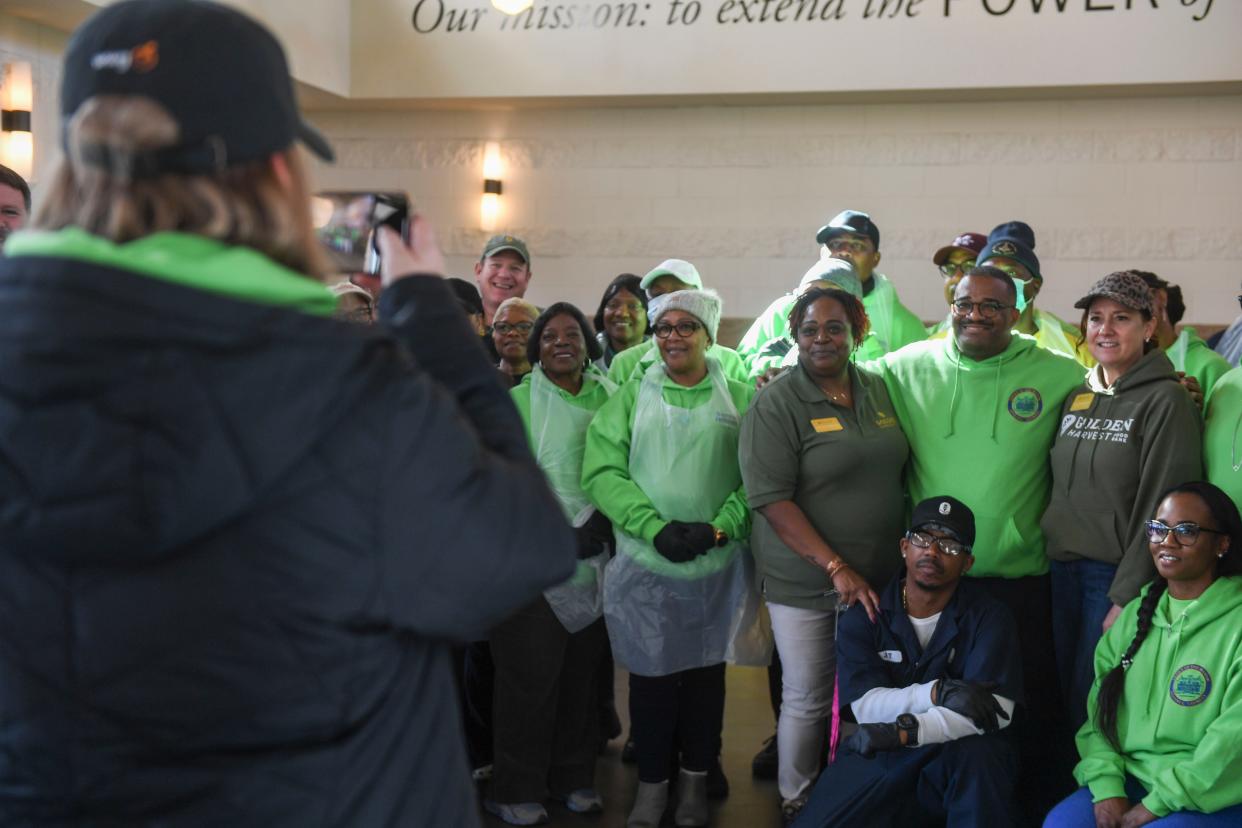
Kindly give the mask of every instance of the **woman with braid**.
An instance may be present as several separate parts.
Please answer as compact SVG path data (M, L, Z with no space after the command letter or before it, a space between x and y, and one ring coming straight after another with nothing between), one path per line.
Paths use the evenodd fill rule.
M1101 640L1095 654L1096 680L1089 697L1090 718L1076 736L1081 758L1074 775L1084 787L1052 809L1044 828L1133 828L1151 823L1166 828L1209 828L1242 825L1242 576L1242 519L1235 504L1218 487L1203 481L1175 486L1160 499L1154 518L1145 525L1157 577L1125 610Z

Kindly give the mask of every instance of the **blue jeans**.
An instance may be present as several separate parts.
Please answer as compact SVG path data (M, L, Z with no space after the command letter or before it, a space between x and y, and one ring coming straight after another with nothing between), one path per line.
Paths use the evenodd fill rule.
M1086 720L1088 692L1094 680L1094 652L1102 634L1102 622L1113 605L1107 594L1117 570L1115 565L1084 559L1067 562L1052 561L1050 570L1052 594L1052 633L1062 691L1072 728L1075 733Z
M1057 805L1045 819L1044 828L1096 828L1092 800L1089 789L1084 787ZM1211 814L1186 811L1174 812L1149 824L1161 828L1236 828L1242 824L1242 803ZM1138 782L1131 777L1127 777L1126 784L1127 799L1138 803L1147 793Z

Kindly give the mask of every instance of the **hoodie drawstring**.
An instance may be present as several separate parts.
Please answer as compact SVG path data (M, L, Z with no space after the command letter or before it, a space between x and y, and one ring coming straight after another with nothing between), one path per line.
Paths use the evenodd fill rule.
M954 361L955 368L953 389L948 414L948 429L945 435L946 438L954 436L955 432L954 424L956 407L960 385L960 378L961 368L960 357L956 357Z

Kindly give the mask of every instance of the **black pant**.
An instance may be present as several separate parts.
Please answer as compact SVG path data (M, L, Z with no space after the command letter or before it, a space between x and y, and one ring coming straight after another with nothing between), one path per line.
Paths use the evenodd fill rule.
M633 734L640 781L652 783L667 780L675 749L679 750L681 767L687 771L707 772L717 758L723 720L725 692L725 667L724 663L656 677L630 675L631 730Z
M479 641L452 650L469 761L472 769L492 764L492 715L494 672L489 641Z
M1010 609L1016 622L1021 650L1025 703L1012 726L1022 768L1023 783L1017 791L1019 809L1031 825L1040 825L1043 817L1055 804L1075 790L1072 770L1077 759L1068 711L1063 703L1052 635L1051 584L1050 575L1011 578L983 577L972 579Z
M490 647L495 665L494 732L494 764L491 799L508 804L543 801L550 791L559 795L594 786L594 766L599 737L597 683L606 634L602 618L576 634L568 633L542 596L493 630Z
M882 753L869 760L847 750L820 775L806 806L794 824L795 828L834 828L838 826L866 826L870 828L906 828L928 824L947 824L948 828L1009 828L1014 825L1012 796L1017 778L1017 763L1013 747L1006 735L968 736L951 742Z

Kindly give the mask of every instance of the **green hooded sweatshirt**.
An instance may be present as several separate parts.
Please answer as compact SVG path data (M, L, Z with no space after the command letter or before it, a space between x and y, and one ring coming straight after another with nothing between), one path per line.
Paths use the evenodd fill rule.
M1242 443L1239 432L1242 428L1242 368L1233 368L1217 381L1211 401L1206 407L1206 418L1203 455L1207 479L1227 493L1242 510Z
M951 495L968 505L976 516L975 564L970 575L1014 578L1047 573L1048 566L1039 520L1046 506L1050 482L1047 457L1056 430L1059 408L1068 392L1082 381L1082 367L1072 359L1040 348L1032 337L1015 334L1004 352L981 362L960 354L953 337L916 343L864 366L882 375L911 450L906 482L912 503L934 496Z
M890 280L881 273L873 273L872 289L861 298L872 329L856 351L855 361L859 363L879 358L906 345L926 338L926 329L920 320L902 304ZM738 344L737 351L749 366L751 378L760 376L769 368L792 363L782 360L794 344L788 323L788 316L797 298L796 294L787 294L774 301L754 322ZM785 339L788 347L771 348L772 342Z
M1182 328L1176 339L1165 352L1176 370L1181 371L1196 378L1200 385L1206 402L1210 400L1213 389L1222 376L1231 369L1230 363L1217 353L1199 336L1194 328L1188 326Z
M630 379L642 376L650 365L660 359L657 341L654 337L616 354L607 373L608 378L618 385L622 385ZM745 383L749 382L748 370L745 360L733 349L714 343L708 347L707 354L718 361L725 376L729 379Z
M1202 419L1188 392L1181 386L1165 353L1154 349L1107 389L1103 387L1100 367L1091 370L1087 382L1070 394L1061 410L1059 430L1051 452L1053 484L1051 498L1041 524L1047 538L1047 553L1052 560L1071 561L1086 558L1119 566L1108 594L1114 605L1125 606L1155 574L1143 523L1154 515L1160 495L1171 486L1202 478Z
M1101 640L1095 652L1096 680L1088 699L1089 719L1076 736L1081 760L1074 770L1077 781L1090 789L1093 801L1125 796L1125 774L1132 774L1149 792L1141 803L1159 818L1180 810L1211 813L1242 802L1242 623L1242 577L1218 577L1196 601L1178 601L1165 594L1158 601L1149 631L1126 674L1117 719L1121 753L1116 752L1093 722L1100 682L1118 663L1136 634L1139 601L1131 602Z

